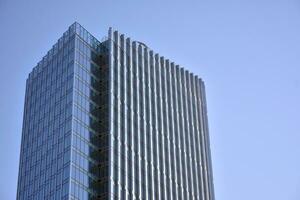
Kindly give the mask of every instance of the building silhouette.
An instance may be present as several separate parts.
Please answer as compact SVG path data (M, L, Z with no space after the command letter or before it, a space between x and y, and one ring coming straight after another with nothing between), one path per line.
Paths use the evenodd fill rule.
M209 140L205 92L204 83L200 78L171 61L154 52L141 42L135 41L110 28L106 39L100 42L79 24L74 22L31 72L27 78L20 159L17 196L17 200L64 199L78 199L82 200L95 199L185 199L214 200L212 169Z

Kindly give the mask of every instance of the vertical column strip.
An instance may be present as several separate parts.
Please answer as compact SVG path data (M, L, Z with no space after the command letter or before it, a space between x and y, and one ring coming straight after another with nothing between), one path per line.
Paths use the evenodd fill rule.
M184 199L184 185L185 187L184 180L185 179L184 172L184 149L182 143L183 142L182 137L183 134L182 129L182 124L181 99L181 88L180 73L180 69L178 65L176 65L175 76L175 92L176 92L175 96L176 102L176 115L177 129L176 127L177 134L178 148L179 166L179 186L178 186L181 191L179 193L179 199Z
M165 160L166 166L166 175L167 181L166 185L167 187L166 189L168 196L169 194L168 199L173 199L172 196L173 192L172 191L172 181L173 183L172 176L172 170L171 165L173 164L171 161L171 154L170 139L171 139L170 135L171 119L168 117L172 116L170 114L172 105L171 103L171 99L169 95L170 89L169 85L170 83L169 77L170 71L170 61L167 59L165 63L164 72L165 70L164 76L165 82L164 80L165 92L165 110L166 120L165 127L166 125L165 131L167 140L167 144L165 144L167 148L164 149L168 149L166 151L167 155Z
M178 146L176 133L175 126L177 123L175 122L176 102L174 88L175 90L175 80L176 76L175 71L175 66L173 62L172 62L170 67L168 75L169 75L169 83L170 98L170 102L171 108L170 106L171 118L171 130L170 134L172 138L172 142L171 145L173 148L171 152L173 153L171 160L171 162L174 166L171 174L172 174L173 183L172 186L173 192L173 196L172 194L173 199L177 200L179 199L178 194L179 191L177 187L178 185L177 162L178 162L177 155L178 157L177 151L179 147Z
M141 73L140 68L142 62L141 53L141 48L136 42L137 52L137 66L136 71L137 79L136 83L137 99L137 121L138 127L136 131L137 131L138 139L138 181L139 179L138 188L138 198L141 199L142 199L142 181L143 183L142 176L142 167L141 144L141 124L142 120L141 113L141 102L140 102L143 97L140 95L142 95L140 91L141 91L142 85L142 81L140 81L140 77Z
M189 96L188 89L189 85L188 84L188 71L184 70L183 69L184 87L184 106L186 126L185 131L186 129L186 142L187 158L188 172L187 176L191 178L188 179L188 183L189 193L190 199L194 199L194 193L193 180L192 165L193 165L192 161L191 142L191 127L189 114L189 110L188 103L189 105L188 99L189 101L188 94Z
M129 74L130 92L130 107L129 105L130 113L130 120L131 118L130 125L130 133L131 139L130 137L131 143L130 141L131 146L130 151L131 149L131 153L130 168L131 166L130 172L131 176L130 177L130 194L129 199L135 199L135 161L134 163L135 159L135 148L134 133L135 135L134 126L134 93L133 86L134 88L133 78L134 74L133 73L133 52L132 43L130 38L127 39L128 48L128 52L127 52L129 60L127 61L130 67L129 66L129 70L130 76Z
M208 186L208 190L209 198L213 200L214 198L213 183L213 179L211 159L211 154L209 137L209 133L207 116L207 112L206 95L204 83L202 80L200 84L201 91L203 111L203 116L204 122L203 120L204 126L204 133L205 141L206 157L207 169L208 183L207 181Z
M114 122L114 69L113 71L114 65L114 47L113 36L113 32L112 28L109 28L108 36L109 38L109 66L113 67L109 70L109 132L110 130L109 137L109 142L110 148L109 153L110 151L109 160L109 179L110 177L109 184L109 198L112 199L114 192L114 184L113 186L114 175L113 170L114 170L113 166L114 166L113 160L114 162L114 152L113 154L114 144L113 139L114 125L113 120Z
M160 200L161 199L161 186L160 188L161 183L160 172L160 155L159 140L160 142L159 133L159 124L158 115L161 114L158 109L159 98L160 92L158 87L159 87L158 83L160 82L156 80L160 79L159 78L160 64L159 55L157 54L155 54L155 63L154 80L155 85L154 90L156 94L155 95L155 104L154 102L155 107L155 111L156 137L156 177L157 181L156 188L156 199Z
M150 177L148 177L148 165L150 165L148 154L149 145L148 139L150 135L149 127L150 123L148 112L149 114L149 98L150 96L148 90L149 92L149 77L145 75L149 75L149 53L147 48L144 48L144 54L143 52L144 57L143 61L143 83L144 109L143 113L144 117L144 145L144 152L145 156L144 161L145 162L144 169L145 169L144 176L145 187L144 189L145 199L148 200L149 198L149 194L148 189L150 186L149 181Z
M194 135L195 139L195 146L196 156L197 162L196 160L197 175L198 187L197 185L198 191L197 197L198 199L202 199L204 198L203 193L203 178L202 167L202 163L201 158L202 160L200 145L200 130L198 116L198 97L196 87L198 78L197 77L193 77L192 82L193 97L192 99L194 107L193 106L194 115L195 133Z
M195 140L195 129L193 111L193 106L194 104L193 99L192 84L193 74L187 73L187 86L188 94L187 99L188 97L188 109L190 125L190 130L191 158L191 172L193 179L193 188L194 198L197 199L198 193L198 178L197 176L198 172L196 164L197 166L197 160L195 148L196 145Z
M207 194L208 190L207 184L208 178L207 180L207 175L206 170L207 172L206 165L206 156L204 138L204 127L203 114L201 90L201 84L200 86L201 79L199 79L197 85L196 83L197 88L198 98L197 98L199 107L198 105L199 112L198 112L200 128L200 145L201 149L200 150L202 157L202 165L203 183L203 193L204 199L206 199L208 198Z
M153 51L150 51L150 61L148 73L149 73L149 110L150 120L149 118L150 126L150 132L151 136L150 145L151 152L150 155L151 155L150 159L151 169L151 190L152 188L151 195L151 200L155 200L155 167L154 162L155 164L154 157L155 150L154 152L155 145L154 147L155 135L155 128L153 124L153 120L155 120L155 116L153 116L154 111L152 111L152 109L155 110L155 106L153 107L155 100L154 101L155 95L154 85L155 83L154 74L155 70L154 65L155 65L154 60L154 55Z
M203 165L204 161L203 161L202 142L202 127L201 110L200 106L201 107L200 97L199 80L197 76L195 79L195 88L196 94L195 92L196 104L196 112L198 131L197 135L198 137L198 145L199 163L199 168L201 177L201 198L204 199L205 199L205 177Z
M125 36L122 33L121 37L122 47L122 66L120 66L124 69L122 70L123 74L121 76L123 77L122 81L123 79L124 90L122 91L124 100L122 104L123 106L123 117L122 122L124 125L124 129L122 134L125 140L121 142L124 144L123 147L124 158L122 166L123 176L124 181L123 194L122 196L124 200L126 200L128 197L128 148L128 126L127 122L128 114L128 109L127 104L128 106L127 91L127 83L128 85L127 78L127 67L128 69L127 62L127 45Z
M120 181L121 179L121 155L120 157L121 151L121 144L120 137L121 129L120 131L121 117L120 115L121 111L121 105L120 98L121 94L120 87L120 36L117 30L114 33L114 41L116 46L115 50L115 57L116 77L115 81L117 84L117 88L116 86L117 92L117 97L115 102L116 104L116 111L115 116L116 114L117 118L115 122L117 125L117 129L115 133L114 132L115 137L114 138L116 142L117 147L116 146L113 148L117 148L117 159L117 163L115 163L117 166L117 179L114 180L117 188L117 194L118 198L121 198L120 193L121 195L121 190L122 190Z
M134 158L133 156L134 163L133 168L134 166L135 179L133 180L134 182L135 199L140 199L139 194L140 194L139 185L140 178L139 167L140 163L139 158L139 151L140 147L139 142L139 119L138 104L139 100L138 95L139 97L138 90L139 92L138 77L138 49L137 44L134 40L133 45L133 78L134 76L133 83L133 87L135 87L133 91L133 99L134 97L133 105L133 109L134 117L133 121L134 125L133 129L134 139Z
M186 199L190 199L189 194L189 175L188 171L189 167L188 160L188 156L187 137L187 132L186 130L187 128L185 112L185 89L184 69L182 68L180 68L180 74L179 72L180 78L180 94L181 108L182 134L183 151L184 155L184 185L185 197Z
M165 131L165 95L164 86L165 84L163 79L165 78L165 61L164 57L160 57L160 63L161 65L159 69L160 71L160 94L161 92L160 99L160 105L161 109L160 111L161 121L160 119L161 127L160 133L161 139L161 149L160 153L162 154L161 164L162 167L161 172L163 184L160 186L162 186L163 194L163 199L167 199L167 192L166 173L166 157L165 152L166 154L165 147L165 136L166 138Z

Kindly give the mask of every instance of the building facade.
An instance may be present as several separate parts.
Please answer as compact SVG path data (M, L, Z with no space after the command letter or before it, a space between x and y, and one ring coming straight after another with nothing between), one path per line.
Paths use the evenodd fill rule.
M82 200L95 199L189 199L214 200L212 169L209 141L207 115L204 83L201 79L169 60L155 53L144 44L131 39L110 28L107 39L100 42L77 23L73 23L47 54L30 73L26 83L26 90L18 182L17 199L78 199Z

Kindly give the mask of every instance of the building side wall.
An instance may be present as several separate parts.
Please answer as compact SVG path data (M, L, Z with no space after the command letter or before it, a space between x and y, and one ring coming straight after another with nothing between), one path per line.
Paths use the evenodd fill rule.
M107 48L103 46L81 26L77 22L70 27L29 75L26 84L26 89L22 138L18 184L17 199L70 199L74 200L107 199L108 193L108 88L108 75Z
M109 187L110 199L191 199L214 200L212 177L212 171L210 154L207 115L204 85L203 81L191 73L167 59L155 53L143 44L132 40L117 31L110 29L108 40L110 44L110 109L110 183Z
M74 30L70 29L58 41L42 60L38 64L29 75L26 84L26 89L22 135L17 196L17 200L30 199L69 199L70 177L72 122L73 92L74 70L74 51L75 41Z

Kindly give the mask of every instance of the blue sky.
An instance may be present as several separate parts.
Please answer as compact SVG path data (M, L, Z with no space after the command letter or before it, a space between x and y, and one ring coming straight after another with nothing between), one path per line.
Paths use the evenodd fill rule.
M104 1L31 1L0 0L0 130L0 199L15 199L18 168L25 86L25 81L28 73L50 48L67 28L76 20L95 36L100 39L107 34L108 27L111 26L131 37L147 44L150 48L201 76L206 83L216 199L221 200L284 200L300 200L300 123L299 119L300 107L300 2L295 0L207 1Z

